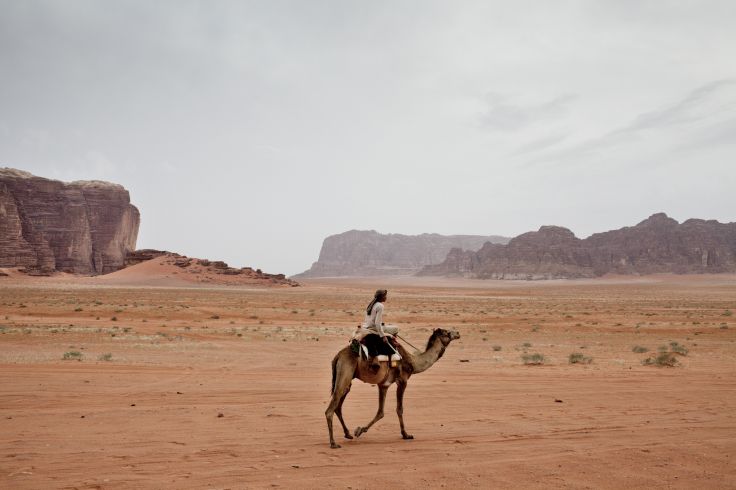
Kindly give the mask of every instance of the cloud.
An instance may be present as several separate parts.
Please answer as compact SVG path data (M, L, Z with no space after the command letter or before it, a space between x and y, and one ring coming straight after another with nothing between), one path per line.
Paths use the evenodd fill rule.
M657 110L640 114L627 126L616 132L627 133L676 125L693 123L727 111L733 111L736 107L736 98L733 92L729 94L728 90L736 87L736 80L729 79L714 81L695 89L681 100L667 107ZM722 95L731 100L723 100Z
M542 151L552 147L564 141L568 138L569 134L553 134L548 136L544 136L533 140L518 147L512 154L513 156Z
M573 94L564 94L542 103L534 104L519 104L513 102L513 97L490 92L486 97L487 110L480 115L480 123L484 127L500 131L516 131L527 127L539 122L563 115L568 109L571 103L577 98Z
M726 143L732 130L732 125L728 124L736 112L736 79L727 79L710 82L691 91L679 100L664 107L637 115L627 124L609 131L599 136L587 139L565 148L542 154L527 162L528 165L561 162L569 163L608 152L620 147L643 147L650 140L658 140L664 151L687 143L691 148L697 141ZM684 128L690 130L686 135L679 135ZM674 137L675 134L686 137L687 141ZM672 134L668 137L658 139L663 133ZM712 132L712 138L708 136Z

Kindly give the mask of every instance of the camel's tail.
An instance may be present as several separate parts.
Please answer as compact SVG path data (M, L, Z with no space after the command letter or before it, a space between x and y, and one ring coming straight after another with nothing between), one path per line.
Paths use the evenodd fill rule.
M338 358L338 356L335 356L332 361L332 375L331 390L331 394L334 393L336 381L336 370L337 370L336 366Z

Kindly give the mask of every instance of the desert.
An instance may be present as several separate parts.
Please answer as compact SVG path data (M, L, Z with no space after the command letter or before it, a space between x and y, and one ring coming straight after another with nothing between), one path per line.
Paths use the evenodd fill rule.
M97 277L0 278L0 400L0 487L9 488L517 488L522 486L564 488L734 488L736 431L734 376L736 372L736 275L663 275L560 281L487 281L412 277L312 279L297 287L253 287L192 284L174 287ZM340 440L341 450L329 449L324 413L330 390L330 359L347 341L375 284L388 287L387 317L401 328L401 335L421 349L435 326L456 329L462 336L430 370L412 377L404 401L404 419L415 440L402 441L395 412L395 387L389 390L385 417L359 439ZM371 420L377 408L376 388L356 380L342 410L351 429ZM687 354L677 355L675 367L642 364L673 342ZM542 365L527 365L521 356L543 355ZM582 362L570 363L572 353L580 353Z
M481 489L736 489L736 63L736 1L723 0L688 2L420 0L389 1L0 0L0 490Z

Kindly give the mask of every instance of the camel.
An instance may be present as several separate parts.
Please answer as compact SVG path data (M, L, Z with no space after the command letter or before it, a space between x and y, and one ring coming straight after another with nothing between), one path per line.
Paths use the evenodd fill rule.
M393 382L397 384L397 413L399 420L402 439L413 439L413 436L406 432L403 417L403 397L410 377L426 370L442 357L447 347L452 341L461 338L458 332L438 328L433 331L423 353L410 354L400 345L396 346L402 358L396 367L390 367L388 362L383 362L378 370L367 361L360 358L348 346L339 351L332 361L332 392L330 402L325 412L331 448L341 448L335 441L333 435L333 414L336 414L343 428L345 439L353 439L342 416L342 405L351 387L354 377L369 384L377 384L379 399L378 411L373 419L364 427L357 427L354 432L354 437L359 437L384 416L384 407L387 390Z

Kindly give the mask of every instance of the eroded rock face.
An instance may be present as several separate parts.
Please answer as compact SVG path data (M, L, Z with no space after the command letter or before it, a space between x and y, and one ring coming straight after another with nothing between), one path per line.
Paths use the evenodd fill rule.
M98 181L82 181L67 183L34 176L26 172L6 168L0 170L0 267L24 267L35 273L48 273L60 271L82 274L104 274L123 268L126 253L135 249L139 223L139 211L130 202L129 193L121 185Z
M523 234L513 239L506 245L487 244L477 252L458 250L451 251L443 263L423 268L419 275L463 276L476 278L511 279L544 279L598 277L605 274L698 273L736 272L736 223L723 223L713 220L690 219L681 224L663 213L658 213L634 226L592 235L584 240L578 239L569 229L545 225L537 231Z
M309 270L294 277L370 276L379 275L412 275L428 264L436 264L442 262L450 250L455 247L464 249L477 250L486 242L506 243L509 239L498 236L489 236L424 234L420 235L382 234L375 231L365 231L354 230L327 237L323 243L318 260Z

